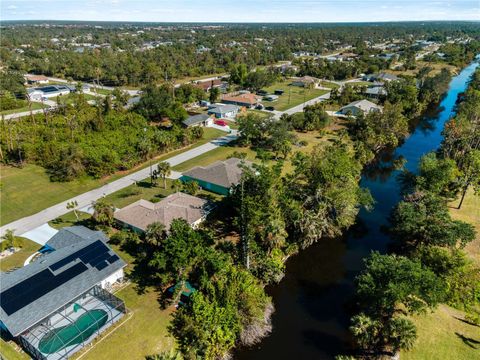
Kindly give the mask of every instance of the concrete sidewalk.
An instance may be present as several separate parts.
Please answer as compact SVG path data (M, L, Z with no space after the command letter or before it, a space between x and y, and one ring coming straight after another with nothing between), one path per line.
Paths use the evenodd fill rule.
M142 180L150 176L150 168L147 167L138 171L100 187L74 197L45 209L33 215L23 218L2 226L0 229L0 235L3 235L8 228L14 230L16 235L21 235L71 211L66 208L67 203L75 200L78 204L77 209L83 208L89 205L93 202L105 196L113 193ZM192 159L200 155L231 142L237 138L237 134L235 133L219 138L170 158L164 161L169 162L172 167L179 164ZM172 173L172 176L179 176L179 173Z

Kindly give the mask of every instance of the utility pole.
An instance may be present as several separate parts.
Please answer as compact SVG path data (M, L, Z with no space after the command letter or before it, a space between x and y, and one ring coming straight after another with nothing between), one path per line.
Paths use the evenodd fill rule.
M241 184L241 239L243 250L243 258L245 267L248 269L250 268L249 247L248 238L246 235L245 213L244 202L244 180L242 175Z

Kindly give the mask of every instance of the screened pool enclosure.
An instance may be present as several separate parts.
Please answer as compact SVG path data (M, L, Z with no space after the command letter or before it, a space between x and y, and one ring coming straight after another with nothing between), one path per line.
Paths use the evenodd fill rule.
M94 287L73 301L65 305L47 318L19 336L18 340L27 351L36 359L46 359L50 360L65 359L89 344L100 334L121 318L126 312L124 302L99 286Z

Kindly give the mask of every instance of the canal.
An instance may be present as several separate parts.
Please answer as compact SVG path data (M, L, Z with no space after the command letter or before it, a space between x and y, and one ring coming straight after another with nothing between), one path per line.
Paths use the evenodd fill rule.
M349 302L353 293L353 280L362 268L363 260L373 249L384 253L389 239L381 230L381 226L387 224L387 218L393 206L399 201L400 197L397 181L398 171L390 171L388 160L379 163L375 171L370 171L362 176L361 185L369 189L376 202L374 211L369 212L361 211L358 217L358 224L341 239L324 239L290 259L287 263L286 275L281 283L268 289L268 293L272 296L276 310L272 318L273 332L258 345L248 349L241 349L234 356L237 360L304 359L333 359L335 355L348 352L351 341L348 331L349 319ZM457 96L466 89L471 76L479 64L475 62L465 68L451 80L448 92L439 105L435 115L424 117L403 144L390 154L390 158L404 157L407 162L406 166L411 172L415 170L422 155L438 148L442 140L442 131L445 123L454 115Z

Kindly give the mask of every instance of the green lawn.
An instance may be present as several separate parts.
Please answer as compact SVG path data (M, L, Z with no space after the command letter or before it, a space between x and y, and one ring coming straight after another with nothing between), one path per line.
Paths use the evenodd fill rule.
M78 211L77 212L78 220L73 211L70 212L60 217L55 219L48 222L50 226L56 229L60 229L65 227L77 225L83 221L91 218L90 214L84 212Z
M20 237L16 237L16 246L22 247L19 251L7 257L0 260L0 271L3 272L19 267L23 267L25 260L31 255L40 249L40 245L28 239Z
M90 88L90 91L94 93L96 92L97 93L103 95L109 95L113 92L110 90L103 89L99 88L95 89L94 88Z
M349 82L345 84L354 87L367 86L367 87L372 85L373 84L372 82L364 81L357 81L353 82Z
M269 101L265 101L262 103L266 106L273 106L275 110L284 111L288 109L303 103L304 102L312 99L322 95L328 92L327 90L313 89L309 89L290 85L291 80L286 80L284 81L275 83L271 86L267 87L263 89L270 93L274 93L275 90L283 90L284 94L279 96L278 100L270 102Z
M338 89L340 86L338 84L327 81L321 81L320 84L320 86L329 88L334 89Z
M442 304L433 314L429 314L425 316L417 316L413 317L418 329L418 341L413 350L409 352L405 352L401 354L401 359L408 360L426 359L431 360L442 360L446 359L467 360L478 358L480 355L480 327L476 327L468 324L461 320L465 314L461 311L452 308ZM470 259L478 266L480 266L480 197L474 195L473 191L469 191L460 210L456 208L460 200L456 200L449 203L450 212L453 218L468 222L475 226L477 233L477 238L466 246L465 250Z
M231 144L227 146L223 146L201 155L195 158L173 167L173 170L183 172L195 166L206 166L218 160L225 160L235 152L247 154L247 159L251 161L255 160L256 156L256 152L250 148L246 147L241 147L234 144ZM302 152L310 152L316 144L325 143L335 138L334 134L330 132L322 136L321 136L315 131L303 133L297 132L296 135L299 141L303 140L307 141L307 145L302 147L294 146L292 148L292 154L299 151ZM292 168L288 157L284 165L284 171L290 171Z
M25 112L30 110L29 106L28 105L23 107L15 109L1 111L0 114L1 115L6 115L16 113ZM49 106L36 102L32 102L31 110L35 110L41 109L47 107Z
M462 360L469 360L478 359L480 355L480 328L463 322L463 313L445 305L441 305L433 314L415 316L413 319L417 326L418 336L417 342L413 350L407 352L403 350L400 357L403 360L445 360L449 359Z
M126 315L126 319L120 320L120 324L116 325L114 331L109 330L98 339L91 350L85 353L82 359L89 360L103 360L120 359L143 360L147 355L151 355L170 350L174 345L174 339L168 336L167 329L171 317L170 315L174 309L173 307L162 310L159 305L158 300L158 293L152 290L142 294L137 293L133 284L127 287L114 294L123 300L131 313ZM79 353L74 359L83 353Z
M32 358L25 353L24 353L22 349L12 341L7 342L2 339L0 339L0 359L11 360L28 360Z
M27 165L22 168L18 168L0 165L0 179L2 188L0 210L0 225L6 224L20 218L31 215L48 207L82 193L101 186L137 170L149 166L149 163L145 163L127 172L121 172L102 179L83 178L69 182L50 182L48 175L44 168L34 165ZM155 159L157 162L179 154L192 148L197 147L215 138L225 135L225 132L215 129L209 128L205 128L203 139L188 147L164 154Z

